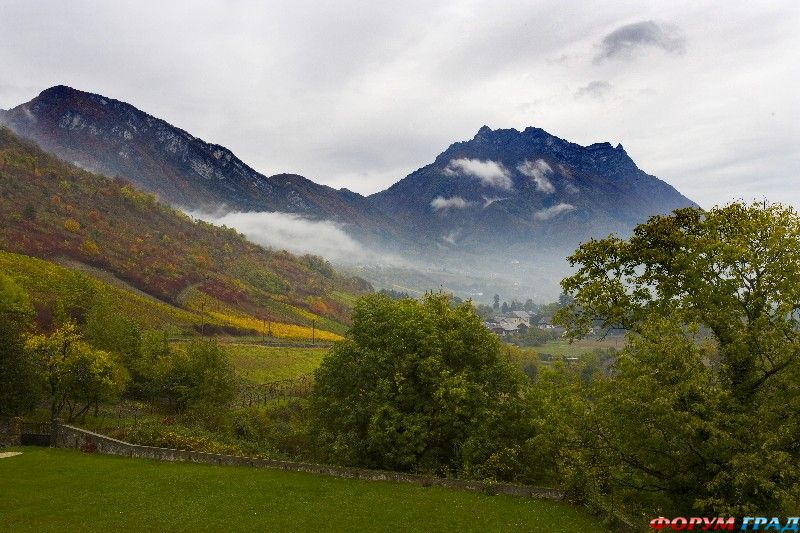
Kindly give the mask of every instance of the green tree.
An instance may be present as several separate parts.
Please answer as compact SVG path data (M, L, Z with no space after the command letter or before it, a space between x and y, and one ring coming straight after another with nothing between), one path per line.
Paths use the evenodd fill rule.
M0 415L17 415L31 410L36 404L40 391L39 376L33 361L29 358L24 345L24 336L30 326L34 314L27 293L9 277L0 273Z
M353 325L345 340L334 346L317 370L311 399L312 431L324 458L347 464L412 471L464 472L473 475L508 474L507 458L517 460L521 454L518 444L524 431L514 423L527 419L523 412L524 402L519 401L525 377L503 357L499 341L483 327L469 302L452 308L447 296L429 294L420 302L410 300L394 301L382 295L363 296L355 305Z
M586 333L593 324L629 330L630 345L616 364L615 377L582 393L588 425L600 441L583 449L602 449L603 465L612 488L629 489L628 496L642 505L655 504L675 512L751 513L784 514L800 506L800 451L795 438L800 432L800 383L797 379L800 342L800 217L790 209L777 205L735 203L709 210L681 209L668 216L655 217L637 227L630 240L612 237L583 244L569 260L578 271L561 284L573 299L557 315L573 337Z
M520 346L526 347L539 346L543 345L549 341L557 339L559 334L554 330L541 329L535 326L527 328L524 332L515 335L512 339L512 342Z
M95 299L86 316L86 322L83 328L87 341L93 346L119 355L126 367L132 368L140 354L142 341L138 325L131 319L115 311L111 303L99 295Z
M102 401L111 401L117 398L124 389L128 379L127 372L108 352L95 349L84 341L76 326L72 323L67 323L51 334L32 335L27 338L26 348L31 357L43 368L46 389L50 402L51 419L59 418L66 406L71 421L85 413L91 405L95 405Z
M478 304L475 308L475 312L481 319L486 320L491 319L494 315L494 311L492 307L488 305L484 304Z
M129 379L127 371L109 352L95 349L83 342L79 342L72 345L70 355L63 363L61 384L64 390L64 396L66 401L67 421L71 422L85 415L89 408L94 406L96 416L99 403L109 403L117 400L124 391Z
M233 400L235 393L235 376L233 368L225 353L215 342L207 340L194 340L183 350L171 350L161 355L154 364L152 394L166 399L177 411L193 410L198 411L219 409Z

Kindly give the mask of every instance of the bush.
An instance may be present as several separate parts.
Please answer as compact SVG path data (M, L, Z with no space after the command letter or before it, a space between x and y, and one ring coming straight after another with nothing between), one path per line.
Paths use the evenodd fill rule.
M152 395L167 399L171 406L178 411L192 410L197 411L213 411L225 407L233 400L235 393L235 377L233 368L223 350L214 341L194 340L183 350L168 350L155 361L152 371L152 382L148 388Z

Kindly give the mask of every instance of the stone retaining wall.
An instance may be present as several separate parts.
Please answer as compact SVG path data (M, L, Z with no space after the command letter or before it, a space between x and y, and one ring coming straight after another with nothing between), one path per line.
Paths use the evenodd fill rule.
M20 436L21 418L0 418L0 445L20 445Z
M55 423L53 427L52 446L62 448L72 448L84 451L129 457L169 461L176 461L229 466L244 466L275 469L354 479L408 483L425 486L435 486L497 494L502 494L552 500L560 500L564 496L556 489L504 483L494 483L408 474L396 472L264 459L189 451L145 446L128 443L72 426Z

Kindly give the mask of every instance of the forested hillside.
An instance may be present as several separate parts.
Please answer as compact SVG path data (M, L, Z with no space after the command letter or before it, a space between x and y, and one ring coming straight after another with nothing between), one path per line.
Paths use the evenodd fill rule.
M315 321L318 328L341 333L349 320L349 303L355 294L370 290L369 285L361 280L340 275L324 260L311 256L297 257L285 252L267 250L249 242L234 230L193 220L183 213L157 202L154 196L138 191L126 182L90 173L59 160L4 128L0 128L0 218L4 222L0 232L0 249L63 263L95 274L99 271L110 273L118 283L143 292L167 303L199 314L209 323L222 323L239 330L263 330L265 321L308 327Z

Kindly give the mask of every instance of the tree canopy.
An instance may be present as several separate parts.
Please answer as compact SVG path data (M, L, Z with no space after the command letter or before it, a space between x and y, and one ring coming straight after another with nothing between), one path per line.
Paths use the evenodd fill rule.
M29 336L26 341L26 348L41 370L50 402L51 418L58 418L66 407L68 411L68 420L72 421L86 412L91 405L116 399L124 391L129 378L127 371L109 352L96 349L85 342L77 327L69 321L51 334L42 334Z
M579 462L597 467L595 479L607 484L604 491L628 492L629 501L657 505L674 512L779 513L795 508L800 500L800 450L795 437L800 434L800 334L799 326L800 295L800 217L791 209L778 205L735 203L706 211L692 208L676 210L672 215L656 217L639 226L627 241L614 236L585 243L569 258L577 273L561 282L565 291L574 298L557 316L572 336L580 336L593 325L629 330L629 345L616 363L612 380L599 379L578 391L577 419L585 428L573 444L582 451L562 463L567 470Z
M346 339L334 346L317 371L311 400L314 430L320 448L327 451L328 458L349 464L401 470L455 472L498 458L514 420L522 420L520 395L524 376L503 358L499 341L482 326L470 302L452 307L446 295L427 295L422 302L408 299L396 301L380 294L360 298L355 307L354 323Z
M24 336L33 320L34 312L26 292L9 277L0 273L0 415L17 415L30 409L35 405L39 395L38 375L35 366L24 349Z

